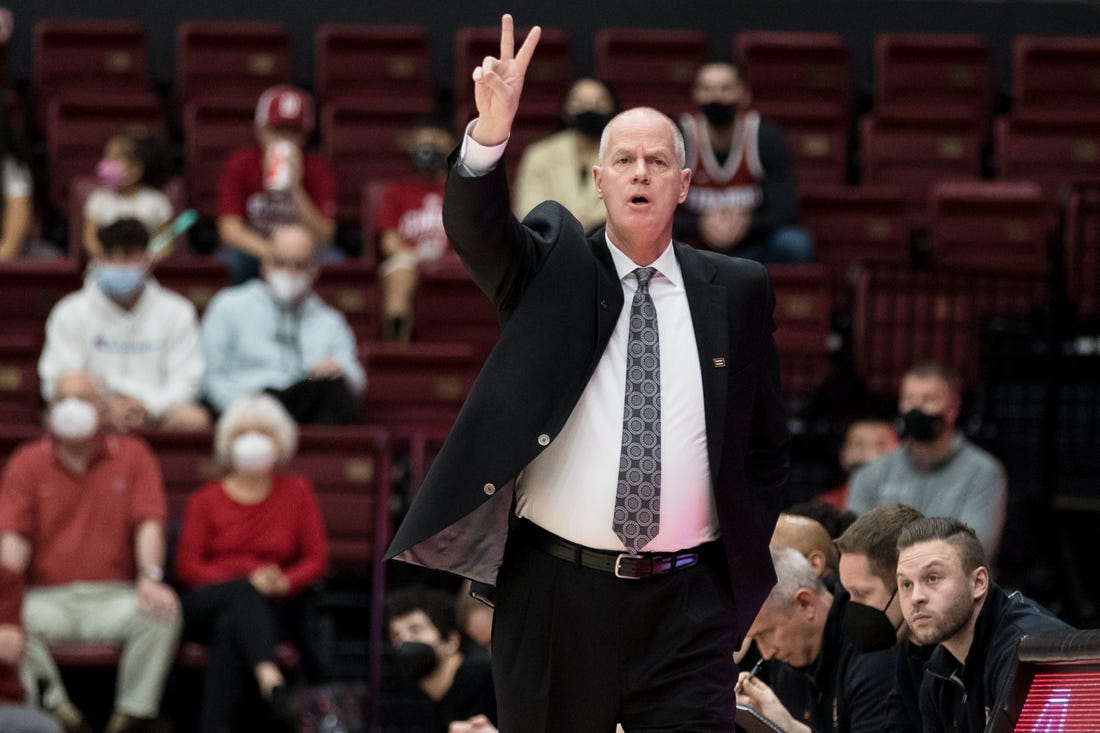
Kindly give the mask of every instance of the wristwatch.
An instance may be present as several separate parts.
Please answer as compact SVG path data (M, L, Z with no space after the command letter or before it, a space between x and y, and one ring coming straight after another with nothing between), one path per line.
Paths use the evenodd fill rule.
M152 580L156 582L162 582L164 575L162 567L153 565L146 566L141 569L141 576Z

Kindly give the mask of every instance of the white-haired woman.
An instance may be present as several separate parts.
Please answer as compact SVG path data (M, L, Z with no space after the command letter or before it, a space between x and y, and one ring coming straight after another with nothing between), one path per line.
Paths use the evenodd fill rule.
M176 576L186 590L181 597L186 638L209 644L201 727L203 733L229 731L240 681L252 673L260 693L278 714L286 711L286 683L275 661L275 646L288 602L324 575L327 567L327 544L321 516L309 478L280 472L279 467L293 456L297 443L297 426L279 402L267 394L236 399L219 418L215 433L215 456L227 471L226 476L199 489L188 500L176 556Z

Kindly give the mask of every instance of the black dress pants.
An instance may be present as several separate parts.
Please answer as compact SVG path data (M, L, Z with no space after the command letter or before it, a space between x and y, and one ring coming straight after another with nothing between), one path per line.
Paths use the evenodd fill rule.
M204 733L222 733L229 730L235 708L244 685L252 683L254 666L265 661L275 661L280 622L275 607L244 577L229 582L197 588L186 592L180 597L184 620L184 636L187 640L203 642L207 645L207 661L204 681L200 731Z
M363 419L361 406L343 378L331 378L327 379L304 379L284 389L270 389L264 390L281 402L291 416L300 424L339 425L361 424Z
M733 601L726 589L723 551L717 542L704 545L702 562L694 566L642 580L629 580L553 557L532 546L527 522L517 522L511 531L497 583L493 633L493 663L501 733L613 733L617 722L628 732L734 733L736 665L731 657L736 648Z

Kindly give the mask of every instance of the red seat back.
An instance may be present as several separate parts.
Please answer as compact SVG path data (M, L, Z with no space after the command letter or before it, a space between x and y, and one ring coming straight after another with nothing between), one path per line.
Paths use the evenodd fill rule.
M352 101L378 108L426 110L430 109L434 91L432 76L429 39L423 27L415 25L323 24L317 27L314 36L314 91L320 104L339 101Z
M1100 84L1098 80L1100 65L1100 39L1094 36L1062 37L1025 36L1014 37L1012 46L1013 70L1012 84L1014 113L1059 111L1083 113L1097 113L1100 109Z
M271 85L290 82L291 38L281 23L253 21L187 21L176 27L174 91L178 110L183 110L189 101L207 96L236 98L254 108L261 93Z
M827 270L821 265L770 265L768 269L776 299L774 315L776 326L775 339L779 354L782 390L785 397L806 397L824 382L828 375L830 367L828 342L831 316L830 288Z
M610 84L616 91L623 109L638 106L652 106L673 117L694 108L691 97L692 86L697 69L711 58L709 42L704 32L694 30L607 28L596 31L595 38L595 68L597 77Z

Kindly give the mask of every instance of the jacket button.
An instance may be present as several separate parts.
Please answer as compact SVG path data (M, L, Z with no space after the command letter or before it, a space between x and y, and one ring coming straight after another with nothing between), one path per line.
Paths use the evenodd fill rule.
M547 446L550 442L550 437L546 434L542 434L538 436L537 440L540 446Z
M490 496L494 494L496 490L496 488L493 483L486 483L483 488L483 491L485 494Z

